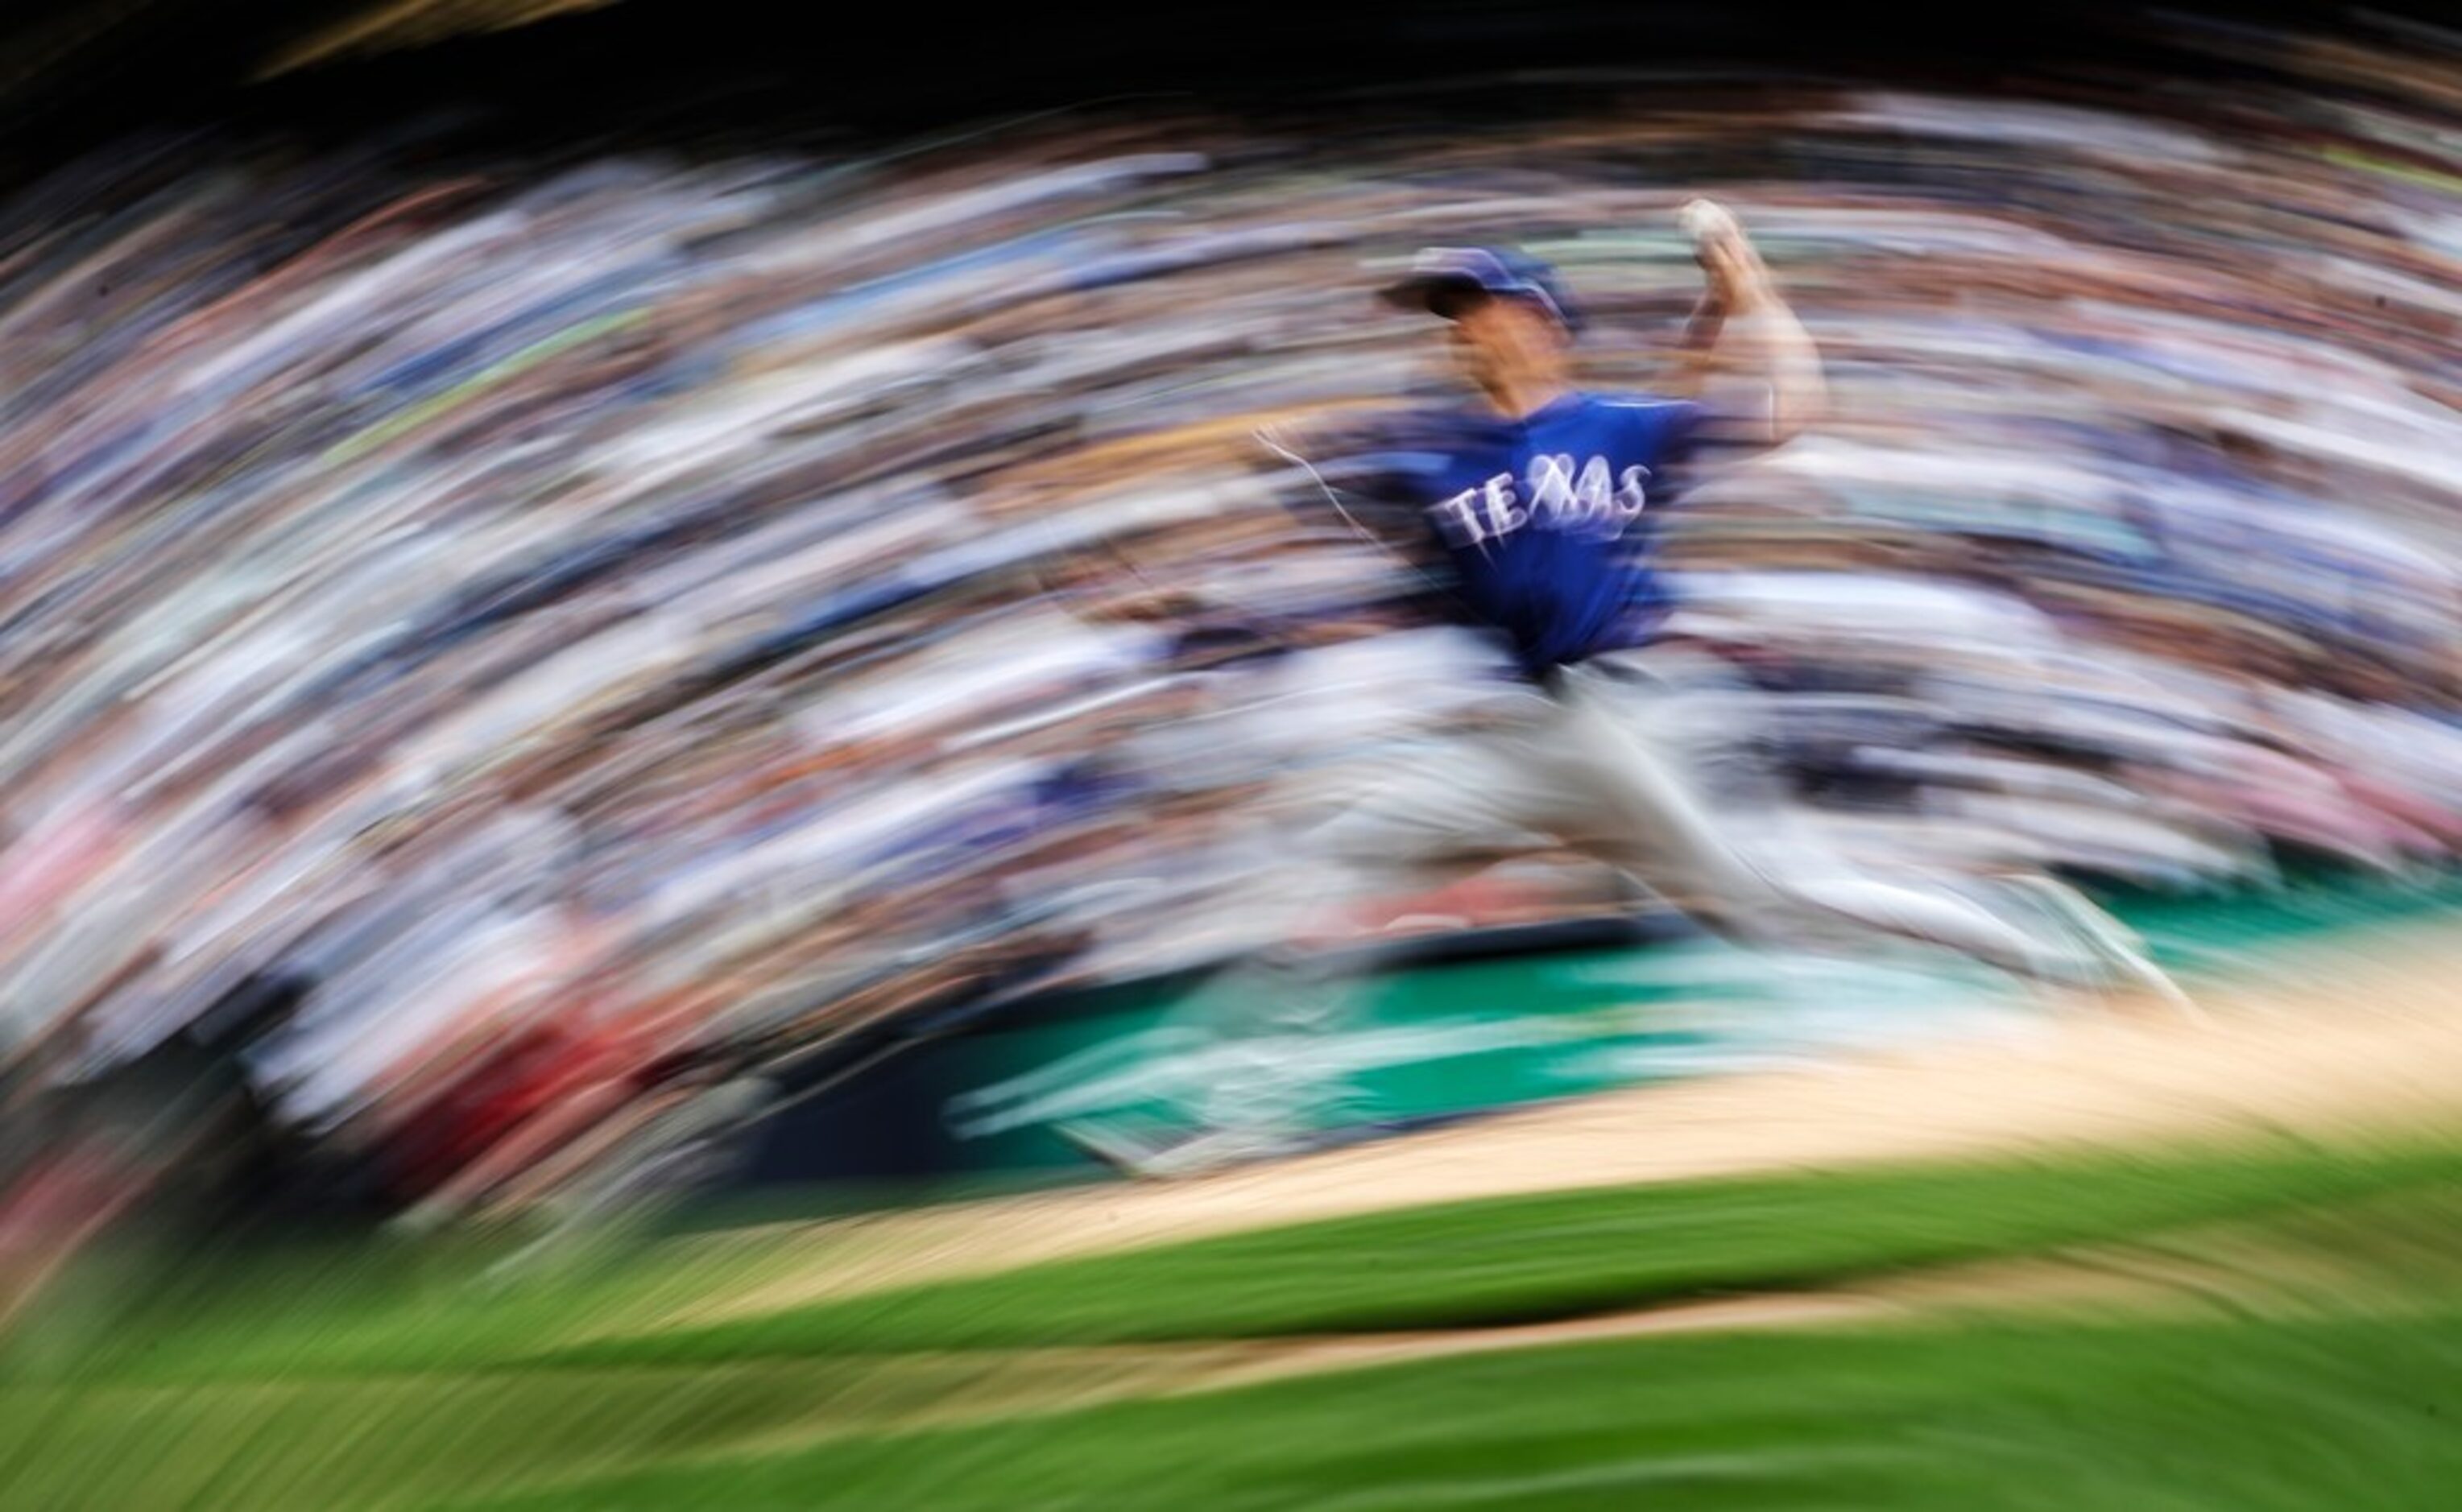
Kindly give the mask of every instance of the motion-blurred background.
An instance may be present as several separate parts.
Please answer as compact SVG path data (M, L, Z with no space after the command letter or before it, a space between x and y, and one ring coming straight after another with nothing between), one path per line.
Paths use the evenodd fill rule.
M1702 745L1773 760L1807 821L1870 857L2058 868L2229 961L2235 927L2289 894L2434 905L2461 833L2462 163L2454 34L2391 12L1833 13L1774 6L1190 8L1143 19L540 0L11 7L0 111L0 1106L23 1277L93 1224L196 1206L207 1232L248 1214L437 1225L515 1218L633 1182L915 1178L985 1166L967 1142L1027 1129L1016 1168L1089 1175L1085 1150L1051 1135L1097 1079L1168 1074L1125 1046L1186 974L1256 944L1242 907L1283 862L1252 818L1271 783L1478 717L1494 669L1417 610L1407 572L1292 506L1312 484L1255 445L1253 430L1448 393L1441 342L1367 291L1421 243L1517 242L1556 260L1591 309L1590 376L1649 388L1698 287L1673 211L1699 192L1737 206L1825 352L1837 412L1819 433L1700 490L1665 527L1686 605L1674 628L1720 672L1695 689ZM1718 1063L1698 1016L1597 1031L1581 1068L1462 1059L1516 1044L1490 998L1544 996L1527 973L1391 1009L1433 1037L1374 1052L1399 1079L1328 1127L1381 1127ZM1628 949L1676 928L1588 870L1540 861L1390 911L1440 951ZM1688 983L1545 988L1575 1002L1717 995L1701 964Z

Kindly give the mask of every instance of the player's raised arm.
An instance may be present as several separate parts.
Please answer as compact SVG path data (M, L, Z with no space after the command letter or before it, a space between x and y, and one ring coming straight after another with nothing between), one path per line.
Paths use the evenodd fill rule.
M1686 332L1686 346L1695 354L1696 394L1733 439L1759 445L1779 445L1818 420L1825 405L1825 388L1816 347L1775 286L1766 265L1733 214L1714 202L1695 199L1680 211L1680 224L1692 240L1708 284Z

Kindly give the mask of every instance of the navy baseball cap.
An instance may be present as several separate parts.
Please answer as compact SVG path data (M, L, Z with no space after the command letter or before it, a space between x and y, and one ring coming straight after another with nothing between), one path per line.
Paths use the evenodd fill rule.
M1386 301L1405 308L1437 311L1446 293L1471 291L1535 302L1546 309L1569 332L1579 332L1581 317L1549 264L1526 254L1504 249L1435 247L1420 251L1410 273L1382 291Z

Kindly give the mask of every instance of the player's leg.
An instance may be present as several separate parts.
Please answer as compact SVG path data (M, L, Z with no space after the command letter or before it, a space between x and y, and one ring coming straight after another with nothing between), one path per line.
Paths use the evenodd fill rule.
M1888 881L1840 866L1828 856L1810 852L1759 862L1731 842L1677 762L1636 729L1629 694L1600 673L1576 671L1567 678L1558 738L1548 748L1579 842L1605 861L1629 869L1701 922L1730 938L1753 944L1825 945L1873 931L1949 949L2029 978L2095 980L2108 972L2102 959L2081 946L2022 929L1992 909L1950 890Z
M1632 713L1630 690L1594 675L1575 678L1568 701L1567 758L1591 771L1607 858L1634 868L1647 880L1693 899L1703 919L1734 936L1818 944L1835 939L1841 924L1943 948L2027 979L2072 988L2120 987L2139 991L2190 1017L2199 1016L2193 1004L2124 926L2071 887L2041 875L2000 879L1989 887L1998 905L1988 905L1934 877L1886 879L1847 863L1800 828L1769 850L1771 862L1757 864L1734 844L1688 782L1682 762L1656 749Z
M1351 760L1336 771L1285 778L1272 796L1250 812L1267 860L1243 900L1253 915L1240 934L1296 944L1288 953L1322 954L1318 947L1356 937L1364 904L1445 885L1499 860L1548 845L1552 836L1539 818L1551 799L1545 776L1529 748L1544 737L1553 706L1532 691L1492 704L1482 724L1437 738L1408 742Z
M1097 1155L1137 1175L1185 1175L1308 1148L1329 1128L1353 1120L1345 1039L1366 1028L1362 1002L1379 955L1375 942L1355 939L1349 926L1363 905L1454 883L1501 858L1547 842L1528 822L1545 796L1523 748L1527 731L1510 725L1447 740L1285 799L1269 813L1284 861L1256 879L1243 933L1278 943L1246 956L1202 984L1174 1016L1212 1045L1204 1085L1184 1112L1194 1129L1161 1140L1083 1126L1067 1132Z
M2054 930L2066 938L2071 965L2081 958L2090 963L2098 984L2107 982L2146 994L2149 999L2192 1021L2204 1022L2206 1015L2185 990L2152 958L2140 937L2075 888L2051 877L2030 874L2002 878L1999 884L2041 905Z

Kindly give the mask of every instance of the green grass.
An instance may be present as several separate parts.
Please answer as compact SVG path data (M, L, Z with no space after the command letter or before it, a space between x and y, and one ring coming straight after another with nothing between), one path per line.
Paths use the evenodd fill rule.
M2374 1148L2274 1147L1687 1183L1442 1205L1032 1267L680 1334L570 1346L576 1326L636 1317L772 1272L781 1250L654 1246L609 1272L480 1295L464 1262L437 1259L373 1270L333 1255L270 1257L218 1272L77 1336L72 1357L17 1356L0 1379L0 1504L9 1507L755 1506L942 1507L1911 1506L2439 1506L2456 1460L2443 1393L2462 1384L2462 1144ZM2303 1321L2034 1324L1944 1314L1931 1328L1623 1341L1450 1358L1176 1399L1055 1410L1077 1393L1119 1385L1122 1359L1079 1348L1018 1354L1000 1348L1494 1325L1705 1296L1845 1284L1947 1264L2090 1246L2226 1254L2254 1244L2328 1265L2352 1289L2312 1291ZM918 1430L925 1415L983 1417L969 1426Z
M1876 1508L2150 1512L2451 1507L2462 1471L2462 1316L2430 1318L1730 1335L1605 1342L1433 1360L1175 1399L1129 1402L1053 1416L845 1441L796 1453L717 1460L594 1480L505 1503L522 1509L930 1507L936 1512L1092 1508L1418 1512L1431 1508Z
M1924 1267L2116 1240L2189 1225L2250 1220L2452 1185L2462 1177L2462 1149L2434 1147L2399 1151L2185 1152L2153 1159L2096 1153L2026 1163L1672 1183L1452 1203L1226 1236L1170 1247L1052 1263L999 1275L890 1291L687 1331L597 1341L552 1356L572 1363L672 1362L886 1351L1004 1348L1493 1326L1565 1318L1723 1294L1810 1288Z
M103 1274L67 1289L28 1336L0 1351L0 1383L60 1376L158 1381L360 1376L374 1374L486 1369L619 1319L658 1317L684 1301L756 1283L782 1261L782 1244L755 1244L730 1255L680 1245L613 1251L602 1264L505 1287L486 1282L486 1252L434 1252L378 1243L250 1252L201 1264L181 1253L112 1255Z
M682 1371L431 1372L178 1384L90 1380L68 1386L0 1388L0 1506L121 1508L198 1506L334 1508L394 1504L427 1505L551 1473L566 1476L649 1465L772 1434L890 1428L961 1394L983 1395L986 1371L978 1363L920 1360L749 1362Z
M551 1367L579 1369L977 1348L1012 1348L1471 1327L1540 1321L1715 1295L1824 1286L1919 1267L2144 1236L2183 1226L2301 1214L2462 1184L2462 1143L2402 1146L2068 1153L2033 1161L1651 1184L1447 1203L1283 1227L893 1290L695 1330L653 1330L652 1323L687 1302L760 1283L789 1263L825 1265L832 1238L767 1238L729 1251L680 1244L615 1254L604 1267L498 1290L478 1286L476 1259L376 1257L357 1249L266 1256L196 1274L183 1261L152 1303L88 1329L68 1363L83 1377L164 1383ZM45 1370L42 1359L0 1357L22 1374Z

